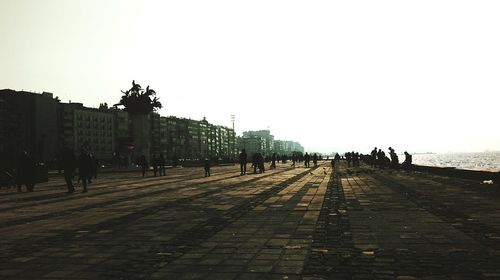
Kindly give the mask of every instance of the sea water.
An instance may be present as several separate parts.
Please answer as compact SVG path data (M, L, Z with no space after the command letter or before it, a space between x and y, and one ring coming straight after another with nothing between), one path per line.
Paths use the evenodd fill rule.
M413 163L417 165L448 167L455 167L459 169L490 171L496 172L500 171L500 151L493 152L464 153L425 154L413 154ZM404 154L402 158L404 159Z

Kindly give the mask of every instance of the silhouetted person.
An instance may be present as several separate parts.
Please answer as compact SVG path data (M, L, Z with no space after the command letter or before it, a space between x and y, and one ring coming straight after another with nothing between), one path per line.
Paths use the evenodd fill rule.
M297 155L296 154L292 154L291 158L292 162L292 163L291 167L295 168L297 159Z
M172 163L173 167L177 167L179 163L179 160L177 156L175 154L172 158Z
M78 160L78 164L79 174L82 180L83 188L83 193L87 192L87 185L89 181L91 174L91 164L92 166L90 155L84 150L82 150L79 156Z
M276 158L277 160L276 156L276 152L275 154L274 152L271 158L271 162L270 169L275 169L276 167Z
M304 163L306 168L309 167L310 167L310 157L308 153L306 152L304 156Z
M205 177L209 177L210 175L210 170L211 166L210 159L208 158L206 158L204 162L204 165Z
M262 154L260 153L258 153L258 163L259 173L264 173L265 171L264 158Z
M337 152L334 157L335 162L336 161L339 161L341 158L339 154Z
M62 161L62 167L64 171L64 176L68 191L68 193L73 193L74 191L73 179L75 170L76 168L76 159L74 154L72 150L67 148L63 150Z
M380 169L384 169L386 164L386 159L385 152L383 152L380 148L377 153L377 162Z
M352 165L355 166L359 166L359 159L360 161L359 153L352 151L351 154Z
M91 159L91 178L92 176L95 180L97 178L97 174L99 163L98 159L93 155L90 155Z
M399 168L399 162L398 157L395 151L392 147L389 147L390 161L390 166L395 169Z
M23 151L18 158L16 172L16 181L18 193L22 191L22 184L26 185L27 191L31 192L34 190L35 180L35 161L27 151Z
M348 152L346 153L345 154L345 158L347 162L347 167L351 167L352 159L351 154L352 153Z
M259 161L257 153L254 153L252 156L252 162L253 174L256 174L257 173L257 169L258 167Z
M371 152L371 163L372 167L375 167L377 162L377 147L375 147Z
M153 167L153 172L155 177L157 176L158 168L158 160L154 154L151 159L151 163Z
M405 156L405 159L403 163L402 162L402 167L405 168L407 168L411 166L412 164L412 155L410 154L406 151L404 152Z
M165 159L163 155L164 154L160 154L159 158L158 162L159 160L159 168L160 174L161 176L165 176L166 175L165 160Z
M244 175L246 174L247 164L247 155L245 149L242 149L241 153L239 155L240 173L240 175Z
M314 167L317 167L318 157L318 156L315 152L312 157Z
M145 155L144 155L140 156L140 157L138 161L138 163L141 167L142 171L142 177L145 177L145 173L148 166L148 165Z

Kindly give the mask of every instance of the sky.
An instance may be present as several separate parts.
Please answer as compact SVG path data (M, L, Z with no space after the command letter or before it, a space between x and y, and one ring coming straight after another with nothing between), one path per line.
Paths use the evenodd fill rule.
M81 102L95 108L101 103L118 104L122 90L130 89L132 80L156 91L164 107L159 111L160 115L205 119L212 123L231 127L231 115L235 114L235 128L238 135L247 130L270 129L276 139L299 141L309 151L328 153L354 150L367 153L375 146L387 149L390 145L399 152L468 152L500 149L499 102L500 96L500 1L401 1L233 1L199 1L11 0L0 0L0 88L53 93L63 101Z

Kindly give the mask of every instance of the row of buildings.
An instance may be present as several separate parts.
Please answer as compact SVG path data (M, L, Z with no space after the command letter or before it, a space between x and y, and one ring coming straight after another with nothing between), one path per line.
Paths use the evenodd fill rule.
M6 89L0 91L0 159L3 165L9 165L22 150L29 150L37 161L55 163L60 156L63 148L69 148L77 152L83 147L98 158L107 161L117 161L126 164L132 162L131 154L135 147L131 127L131 118L128 113L115 107L100 106L100 108L89 108L80 103L63 103L51 93L36 93ZM166 158L193 159L208 157L229 160L236 159L240 149L245 148L249 154L260 152L266 155L276 152L280 154L304 150L297 142L275 140L268 130L244 132L243 137L237 137L233 128L212 124L205 120L194 120L172 116L166 117L151 112L148 117L150 125L150 154L163 154Z
M256 131L247 131L243 132L243 136L237 138L237 146L241 149L245 149L249 155L256 153L260 153L266 156L268 156L274 153L280 155L285 154L289 155L293 153L303 153L304 149L300 143L292 141L276 140L269 130L260 130Z

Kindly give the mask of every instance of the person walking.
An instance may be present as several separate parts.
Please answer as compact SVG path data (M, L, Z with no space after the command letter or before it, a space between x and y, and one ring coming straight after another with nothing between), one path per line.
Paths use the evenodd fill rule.
M245 149L242 149L240 154L239 155L240 173L240 175L244 175L246 174L247 164L247 155Z
M156 177L158 172L158 158L157 160L156 155L153 155L151 159L151 163L153 167L154 176Z
M318 156L315 152L312 157L314 167L317 167L318 157Z
M25 184L27 192L33 192L35 183L35 163L32 157L27 151L23 151L20 155L18 159L16 171L16 180L17 188L18 192L22 192L22 185Z
M306 168L310 167L310 155L306 152L304 156L304 163Z
M96 156L92 154L90 155L91 161L91 178L92 176L95 180L97 177L97 173L99 165L99 160L95 157ZM90 179L89 182L90 184Z
M271 162L270 169L275 169L276 167L276 153L273 153L272 157L271 158Z
M141 157L139 158L138 163L141 167L142 173L142 177L145 177L146 170L148 165L147 161L145 157L145 155L141 155L143 156L139 156Z
M160 174L161 176L165 176L166 175L165 164L165 159L163 155L164 154L160 154L159 161L159 168Z
M204 165L205 177L210 177L210 171L211 165L210 160L209 158L205 158Z
M78 164L79 174L82 180L83 188L82 193L86 193L87 191L87 187L91 174L91 165L92 165L90 156L86 151L82 149L80 155L78 159Z
M74 154L72 150L68 148L63 149L62 161L64 173L64 177L68 191L66 192L69 194L74 192L75 188L73 184L73 180L74 174L76 167L76 159Z

